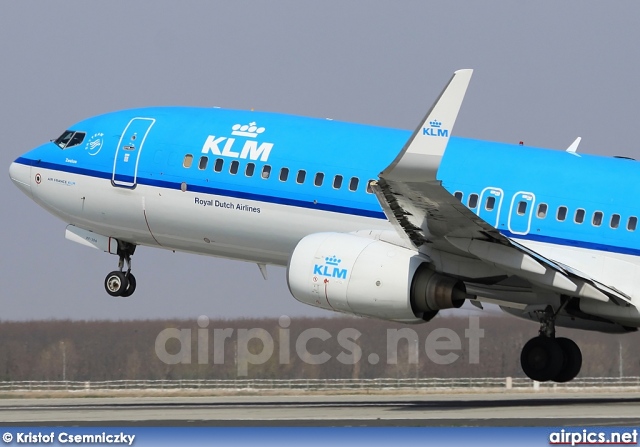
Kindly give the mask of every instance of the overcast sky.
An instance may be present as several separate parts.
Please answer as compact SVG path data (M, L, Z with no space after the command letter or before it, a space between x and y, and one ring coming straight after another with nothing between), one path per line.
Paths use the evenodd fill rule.
M276 1L67 1L45 2L23 0L3 3L0 15L0 171L0 205L2 210L0 320L56 318L100 318L229 317L330 315L294 301L287 290L283 268L270 268L270 281L263 281L256 265L141 247L132 260L139 287L131 299L110 299L103 289L104 276L116 267L117 258L64 240L65 224L41 209L10 183L8 165L19 155L52 138L83 118L119 109L155 105L177 105L265 110L409 129L415 127L456 68L476 69L454 132L460 136L533 145L564 150L578 135L583 137L579 152L639 157L636 134L640 96L638 46L640 39L640 2L547 1L525 2L501 1Z

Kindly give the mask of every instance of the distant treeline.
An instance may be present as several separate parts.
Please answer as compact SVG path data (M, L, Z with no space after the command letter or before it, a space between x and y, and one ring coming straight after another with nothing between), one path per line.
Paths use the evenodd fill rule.
M523 377L519 364L520 349L526 341L537 334L538 325L503 316L488 315L477 317L438 317L429 323L418 325L405 325L377 320L347 317L216 320L90 321L60 321L0 322L0 381L42 380L66 380L89 381L128 379L224 379L247 378L283 379L329 378L496 377ZM619 376L621 363L624 376L640 376L640 364L635 346L640 342L639 334L615 335L559 329L559 336L568 336L576 341L582 350L584 359L581 376ZM484 331L482 338L468 339L474 324Z

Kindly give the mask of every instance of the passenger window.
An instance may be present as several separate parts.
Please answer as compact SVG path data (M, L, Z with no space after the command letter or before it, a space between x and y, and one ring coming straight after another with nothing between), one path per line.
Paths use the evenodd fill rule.
M469 196L468 203L469 208L473 209L477 207L478 201L478 195L476 194L472 194Z
M575 223L580 224L584 223L585 211L584 209L577 209L575 213L574 219Z
M264 165L262 169L261 177L264 179L268 179L270 176L271 170L271 166L269 165Z
M221 172L223 168L224 162L225 161L221 158L217 158L214 165L214 171L217 172Z
M334 178L333 184L333 188L336 189L340 189L342 185L343 180L343 176L341 175L336 175Z
M603 219L603 213L599 211L596 211L593 216L592 223L595 226L601 226Z
M306 178L306 171L304 170L299 170L296 177L296 182L299 184L303 184Z
M612 229L616 229L619 228L621 217L619 214L613 214L611 217L610 222L610 226Z
M548 208L547 204L543 203L539 204L537 212L537 217L541 219L547 218L546 217L548 211Z
M201 156L199 161L198 168L201 170L205 170L207 166L208 162L208 157L206 156Z
M255 164L253 163L248 163L245 169L245 175L248 177L252 177L254 174L255 168Z
M193 160L193 155L189 154L186 154L183 161L183 167L185 168L189 168L192 166Z
M281 168L279 179L279 180L283 182L287 181L289 173L289 169L287 168Z
M463 193L459 191L458 191L454 193L454 197L460 201L462 202L463 197Z
M520 201L518 204L517 210L517 214L522 216L526 214L528 202L524 201Z
M491 211L494 209L496 200L494 196L488 196L485 204L485 208L487 211Z
M357 177L353 177L350 179L349 186L349 190L353 192L357 190L359 182L359 180Z
M637 226L638 218L634 216L630 216L632 217L629 217L627 225L627 230L630 231L635 231Z
M239 162L236 160L235 160L231 162L230 167L230 174L234 175L237 174L239 167Z
M317 173L316 176L315 174L314 185L318 187L322 186L324 178L324 174L322 173Z
M372 179L367 182L366 191L367 193L371 194L373 193L372 186L375 181L375 180Z
M568 210L566 206L562 206L558 208L557 215L557 220L560 221L565 221L568 211Z

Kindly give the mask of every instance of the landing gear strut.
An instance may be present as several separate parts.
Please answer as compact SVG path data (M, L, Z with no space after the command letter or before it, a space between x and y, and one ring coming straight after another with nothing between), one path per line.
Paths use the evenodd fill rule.
M120 241L118 251L119 259L118 266L119 270L113 271L106 276L104 283L105 289L110 296L117 297L128 297L132 295L136 288L136 278L131 272L131 257L135 251L136 245ZM124 269L126 263L126 272Z
M550 381L561 383L567 382L575 378L580 371L582 363L582 354L576 343L567 338L555 338L555 319L562 307L556 313L549 305L545 310L537 312L541 325L539 336L528 341L523 348L521 354L521 365L524 372L528 377L539 382Z

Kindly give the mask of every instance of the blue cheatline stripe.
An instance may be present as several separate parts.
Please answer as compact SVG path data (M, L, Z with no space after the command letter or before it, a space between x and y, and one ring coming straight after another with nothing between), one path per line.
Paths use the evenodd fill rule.
M381 211L376 211L335 205L324 203L315 203L307 201L240 191L223 189L192 184L188 184L188 191L194 192L262 202L291 206L308 209L332 212L386 220L385 214ZM14 162L26 165L97 178L111 180L112 173L73 166L32 160L21 157ZM181 183L142 177L137 177L137 183L148 186L177 190L181 190ZM133 176L117 176L118 181L133 183Z
M380 219L386 220L384 213L380 212L320 203L316 204L306 201L274 196L268 196L259 194L195 185L188 185L188 191L195 192L270 203L297 207ZM591 242L533 234L522 235L512 233L506 230L499 230L502 234L509 238L529 240L557 245L589 249L606 252L640 256L640 249L631 248ZM30 166L38 167L103 179L111 180L113 173L47 162L32 160L21 157L14 162ZM139 177L137 182L144 185L168 189L180 190L182 183ZM132 177L122 178L122 181L133 181Z
M528 234L524 235L518 234L514 234L505 230L500 230L500 233L507 237L514 239L521 239L539 242L572 247L589 249L593 250L637 256L640 256L640 250L634 248L622 247L598 243L561 238L534 234Z
M33 167L40 167L44 169L50 169L65 172L89 176L92 177L104 179L111 179L112 175L111 173L81 168L73 166L63 165L37 160L32 160L21 157L14 162Z

